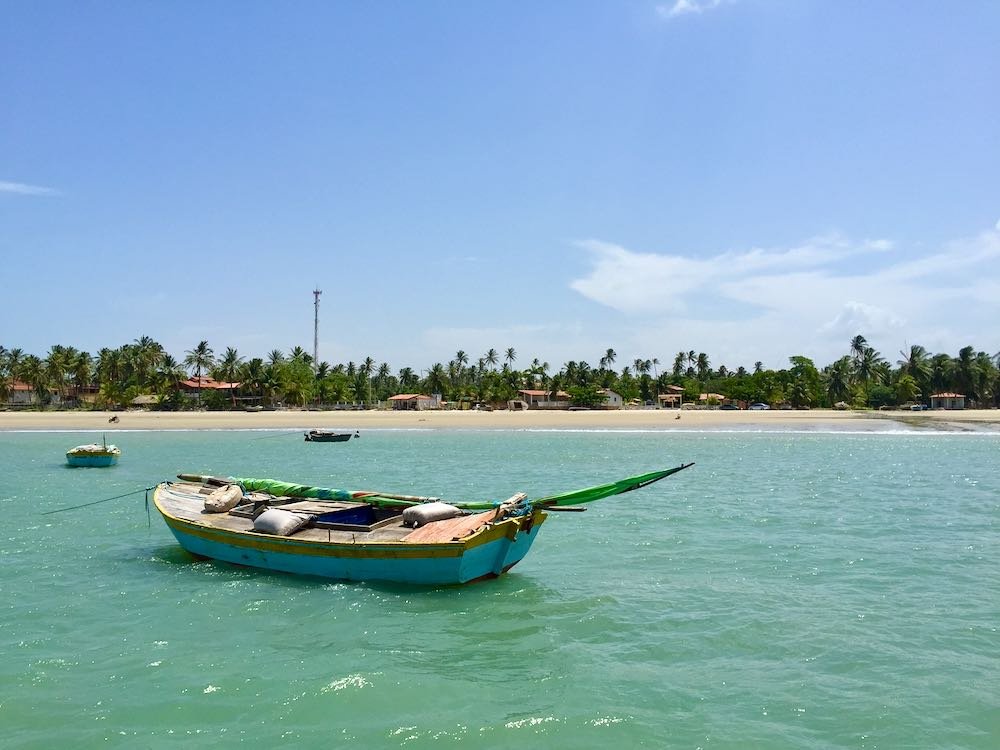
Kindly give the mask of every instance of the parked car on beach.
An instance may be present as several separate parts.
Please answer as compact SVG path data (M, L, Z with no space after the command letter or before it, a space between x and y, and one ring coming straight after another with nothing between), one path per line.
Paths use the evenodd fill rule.
M767 404L757 402L759 403L753 403L749 405L748 410L769 410L771 407Z

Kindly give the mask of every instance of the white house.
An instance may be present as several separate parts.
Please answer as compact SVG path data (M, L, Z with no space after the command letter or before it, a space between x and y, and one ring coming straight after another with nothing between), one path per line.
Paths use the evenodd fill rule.
M961 410L965 408L965 397L963 394L951 393L939 393L937 394L932 394L930 398L932 409Z
M621 409L623 406L623 399L621 395L607 388L603 388L598 391L605 398L601 406L605 409Z

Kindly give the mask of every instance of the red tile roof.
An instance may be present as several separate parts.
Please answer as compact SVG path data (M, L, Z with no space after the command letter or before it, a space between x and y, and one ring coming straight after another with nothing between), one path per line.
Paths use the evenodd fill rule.
M181 385L190 388L212 389L221 390L228 390L237 388L241 385L237 382L232 383L217 381L210 377L202 376L199 378L196 377L181 381Z

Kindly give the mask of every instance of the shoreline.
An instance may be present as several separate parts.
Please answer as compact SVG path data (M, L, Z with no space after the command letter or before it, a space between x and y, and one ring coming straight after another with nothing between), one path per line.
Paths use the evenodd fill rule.
M719 430L804 431L828 430L839 431L1000 431L1000 410L980 410L905 412L860 412L829 410L786 411L782 410L750 411L639 409L611 411L398 411L323 411L289 410L254 412L55 411L51 412L0 412L0 432L39 431L95 431L106 432L144 430L256 430L337 429L342 430L391 429L552 430L612 430L715 431ZM119 422L108 422L115 415Z

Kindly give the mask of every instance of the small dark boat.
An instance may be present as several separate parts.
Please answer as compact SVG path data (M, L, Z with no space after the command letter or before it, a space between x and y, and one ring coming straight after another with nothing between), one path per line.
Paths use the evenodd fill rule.
M349 440L353 437L361 437L357 431L353 433L349 432L336 432L324 430L311 430L305 433L305 441L312 442L344 442Z

